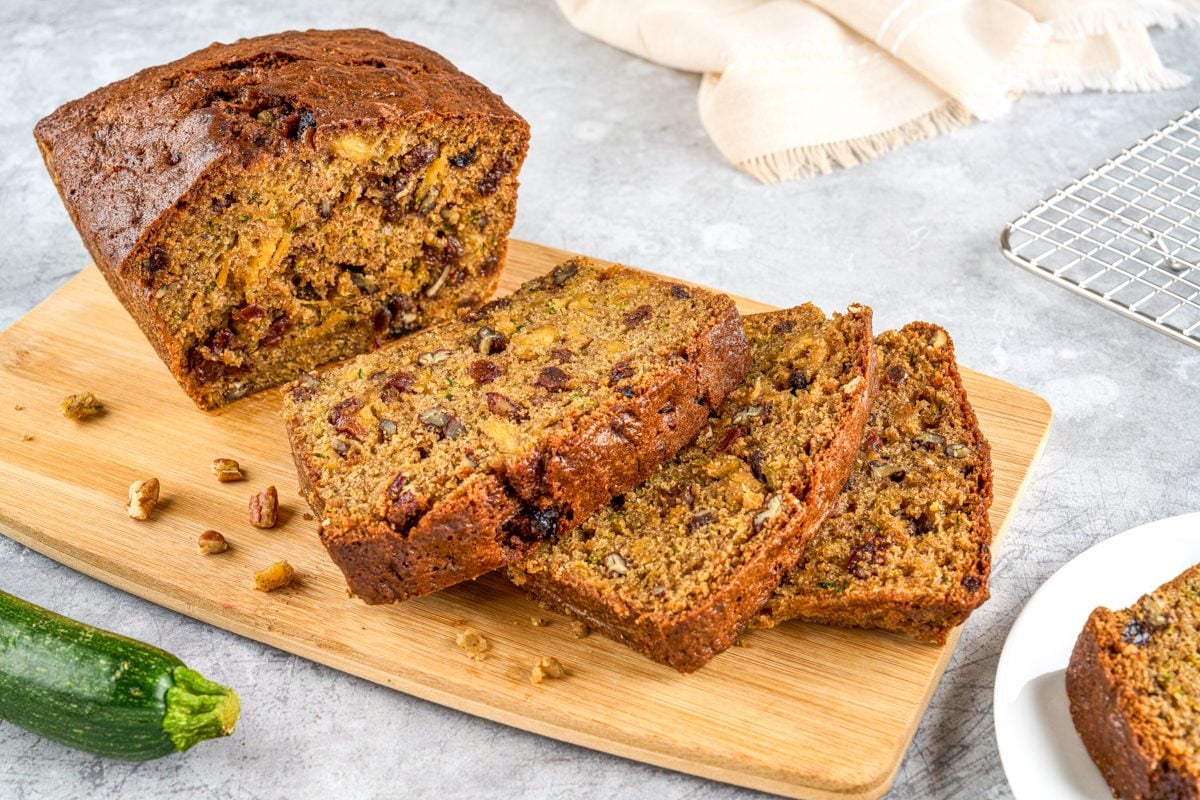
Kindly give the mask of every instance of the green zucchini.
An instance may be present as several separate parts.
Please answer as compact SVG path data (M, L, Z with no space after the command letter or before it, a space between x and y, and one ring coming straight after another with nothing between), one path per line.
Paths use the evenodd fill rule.
M122 760L143 761L186 750L200 741L232 733L241 706L235 691L206 679L164 650L69 619L0 591L0 719L79 749Z

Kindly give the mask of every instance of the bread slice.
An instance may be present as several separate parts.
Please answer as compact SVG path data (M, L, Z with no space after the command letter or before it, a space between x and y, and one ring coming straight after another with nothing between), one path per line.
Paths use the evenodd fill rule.
M782 571L795 562L845 482L861 439L875 383L869 309L859 306L827 319L818 308L808 306L748 317L744 322L753 357L747 378L729 396L694 443L637 487L557 541L546 543L509 570L510 577L535 598L681 672L693 672L728 647L777 585Z
M1200 566L1194 566L1142 598L1130 608L1114 611L1101 607L1092 611L1076 643L1065 676L1072 720L1086 748L1116 796L1133 800L1174 800L1182 798L1200 798Z
M880 376L879 390L853 472L835 507L796 566L788 574L752 624L764 628L792 618L849 627L877 628L904 633L923 641L940 642L989 596L991 530L988 517L992 488L990 450L963 389L950 336L939 326L915 321L899 331L883 332L876 340Z
M38 123L34 133L49 171L95 263L188 395L206 409L297 377L303 370L372 349L381 342L481 304L494 292L516 206L517 175L527 151L529 125L496 95L426 48L368 30L287 32L208 47L169 64L153 67L66 104Z
M355 594L372 604L420 596L497 568L526 554L538 542L570 529L616 495L633 487L696 435L707 417L747 370L748 349L737 310L729 297L664 281L631 270L574 259L460 321L431 328L335 368L321 377L305 376L285 390L284 414L305 494L321 519L321 538Z

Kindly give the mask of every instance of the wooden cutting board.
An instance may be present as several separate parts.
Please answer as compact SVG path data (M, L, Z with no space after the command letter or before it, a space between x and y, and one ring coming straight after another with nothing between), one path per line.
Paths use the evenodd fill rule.
M341 574L325 555L299 493L273 390L214 413L199 412L177 385L92 266L0 335L0 530L21 543L100 580L190 616L338 669L459 710L580 745L702 776L795 798L877 798L887 791L958 638L941 647L918 644L898 636L791 623L771 631L756 631L694 675L682 676L596 634L576 640L567 620L541 610L495 574L397 607L370 607L348 596ZM1044 399L994 378L964 369L964 382L993 450L996 494L991 517L998 538L1044 444L1052 414ZM569 254L514 241L502 280L503 291L547 270ZM150 522L134 522L123 512L131 480L158 476L164 498ZM247 497L270 483L279 487L282 523L274 530L260 531L247 524ZM289 559L301 577L297 586L268 595L251 589L252 572L278 559ZM94 391L109 411L83 423L61 417L57 404L69 392ZM454 644L457 632L469 625L483 633L492 645L484 661L469 660ZM234 457L245 467L247 482L218 484L209 470L213 457ZM198 556L196 536L207 527L224 532L233 548L221 557ZM565 664L566 677L531 685L530 666L545 654ZM769 305L739 300L744 313L769 309ZM535 614L551 620L545 628L530 624Z

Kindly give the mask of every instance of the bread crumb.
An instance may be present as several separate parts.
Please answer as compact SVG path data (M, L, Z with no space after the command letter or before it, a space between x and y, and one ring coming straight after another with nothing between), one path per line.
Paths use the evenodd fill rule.
M78 420L99 415L104 412L104 406L91 391L70 395L63 399L59 407L62 414L69 419Z
M752 647L744 638L740 637L734 641L734 646L742 648L750 649Z
M544 627L550 624L549 620L539 616L530 616L530 624L534 627Z
M485 654L490 645L487 639L476 629L468 627L457 634L455 641L458 647L465 651L466 655L474 660L481 661L487 658Z
M590 628L583 622L579 620L573 620L571 624L572 632L576 639L582 639L586 637L590 634Z
M24 410L24 406L20 404L17 404L13 406L15 411L20 411Z
M29 434L22 434L22 441L33 441L35 437Z
M542 656L533 666L530 678L532 684L540 684L544 679L549 678L555 679L560 678L564 675L565 671L562 665L556 658L549 656Z
M303 519L307 521L311 521L315 519L311 513L305 512L302 516Z
M260 591L269 592L283 588L293 583L295 575L294 568L285 560L273 564L255 573L254 578L254 588Z

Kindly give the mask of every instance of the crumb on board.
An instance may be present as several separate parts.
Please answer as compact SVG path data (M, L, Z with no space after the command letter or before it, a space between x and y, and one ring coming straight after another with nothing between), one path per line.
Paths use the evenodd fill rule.
M59 408L62 414L66 417L73 420L80 420L99 415L104 412L104 406L91 391L69 395L61 401Z
M269 592L286 587L293 583L295 576L295 569L285 560L277 562L254 574L254 588L260 591Z
M539 616L530 616L530 624L534 627L544 627L549 625L551 623L546 618Z
M20 404L17 404L13 406L15 411L20 411L24 410L24 406Z
M749 649L752 647L744 637L738 637L734 642L734 646L741 648Z
M490 646L488 640L476 629L469 627L457 633L455 641L457 646L464 651L467 656L478 661L486 659L486 652Z
M530 679L532 684L540 684L547 678L555 679L560 678L566 673L561 663L555 658L551 656L542 656L532 667Z
M311 521L315 519L314 515L308 512L303 512L302 518L307 521Z
M579 620L573 620L571 624L572 633L576 639L582 639L586 637L591 633L590 628L583 622Z
M29 434L22 434L22 441L28 442L29 441L34 441L35 437Z

